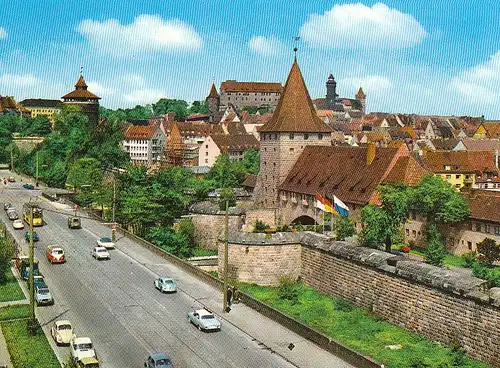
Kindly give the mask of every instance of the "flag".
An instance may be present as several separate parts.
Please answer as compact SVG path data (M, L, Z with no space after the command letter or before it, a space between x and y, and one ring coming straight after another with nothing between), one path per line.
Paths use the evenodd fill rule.
M318 193L316 195L316 208L317 208L325 212L334 213L334 214L338 214L337 212L329 201Z
M343 216L347 217L348 216L350 211L347 205L334 195L334 210Z

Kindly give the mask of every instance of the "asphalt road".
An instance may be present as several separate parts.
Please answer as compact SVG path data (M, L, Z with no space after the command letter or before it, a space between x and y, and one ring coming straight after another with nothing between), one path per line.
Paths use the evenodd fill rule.
M212 333L201 332L187 322L187 312L203 305L217 297L215 289L186 274L160 257L146 250L141 250L128 238L118 238L117 249L110 251L111 259L107 261L97 261L90 255L97 238L110 235L110 230L94 220L86 219L82 220L82 229L68 229L66 220L71 211L66 209L57 209L45 199L38 199L44 210L45 226L36 228L40 238L35 247L35 255L39 260L39 266L55 300L55 305L37 308L37 316L45 331L49 330L52 322L59 319L70 319L78 336L91 337L103 368L120 367L142 367L148 355L156 351L170 353L176 367L296 367L235 325L223 319L221 332ZM0 203L12 202L21 216L22 203L41 192L22 189L17 182L0 189ZM324 352L310 358L310 367L352 367L339 359ZM154 288L153 281L159 275L167 275L176 279L179 291L174 294L162 294ZM51 244L58 244L66 250L67 263L50 265L45 256L45 247ZM264 329L269 329L269 334L276 333L283 327L267 321L254 321ZM27 249L24 240L24 230L12 230L18 242ZM58 356L65 358L69 356L69 347L56 347ZM0 218L11 227L4 211L0 211Z

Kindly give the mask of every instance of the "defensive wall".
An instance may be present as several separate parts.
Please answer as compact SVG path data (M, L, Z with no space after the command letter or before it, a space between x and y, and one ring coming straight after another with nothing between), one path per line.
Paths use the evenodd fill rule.
M239 232L229 234L229 274L231 279L274 286L282 275L299 276L303 282L322 292L348 300L359 306L367 308L385 320L450 346L458 341L471 357L485 361L494 366L500 366L500 288L489 288L487 282L472 276L466 271L455 271L429 265L406 257L331 239L320 234L308 232L265 234ZM220 238L219 247L219 274L223 273L222 250L223 244Z

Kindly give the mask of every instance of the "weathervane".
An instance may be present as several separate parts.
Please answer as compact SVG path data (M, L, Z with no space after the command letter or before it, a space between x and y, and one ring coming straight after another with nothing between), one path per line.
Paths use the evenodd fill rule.
M80 68L80 76L83 76L83 65L81 65Z
M296 56L298 49L298 42L300 39L300 37L299 36L295 36L294 39L294 56L296 61Z

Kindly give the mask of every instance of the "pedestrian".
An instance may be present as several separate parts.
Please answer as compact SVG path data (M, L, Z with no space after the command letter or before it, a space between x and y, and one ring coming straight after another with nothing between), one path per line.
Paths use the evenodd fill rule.
M239 289L235 286L233 292L233 300L235 304L238 304L240 301L240 293Z
M233 294L231 286L228 286L227 293L227 305L231 307Z

